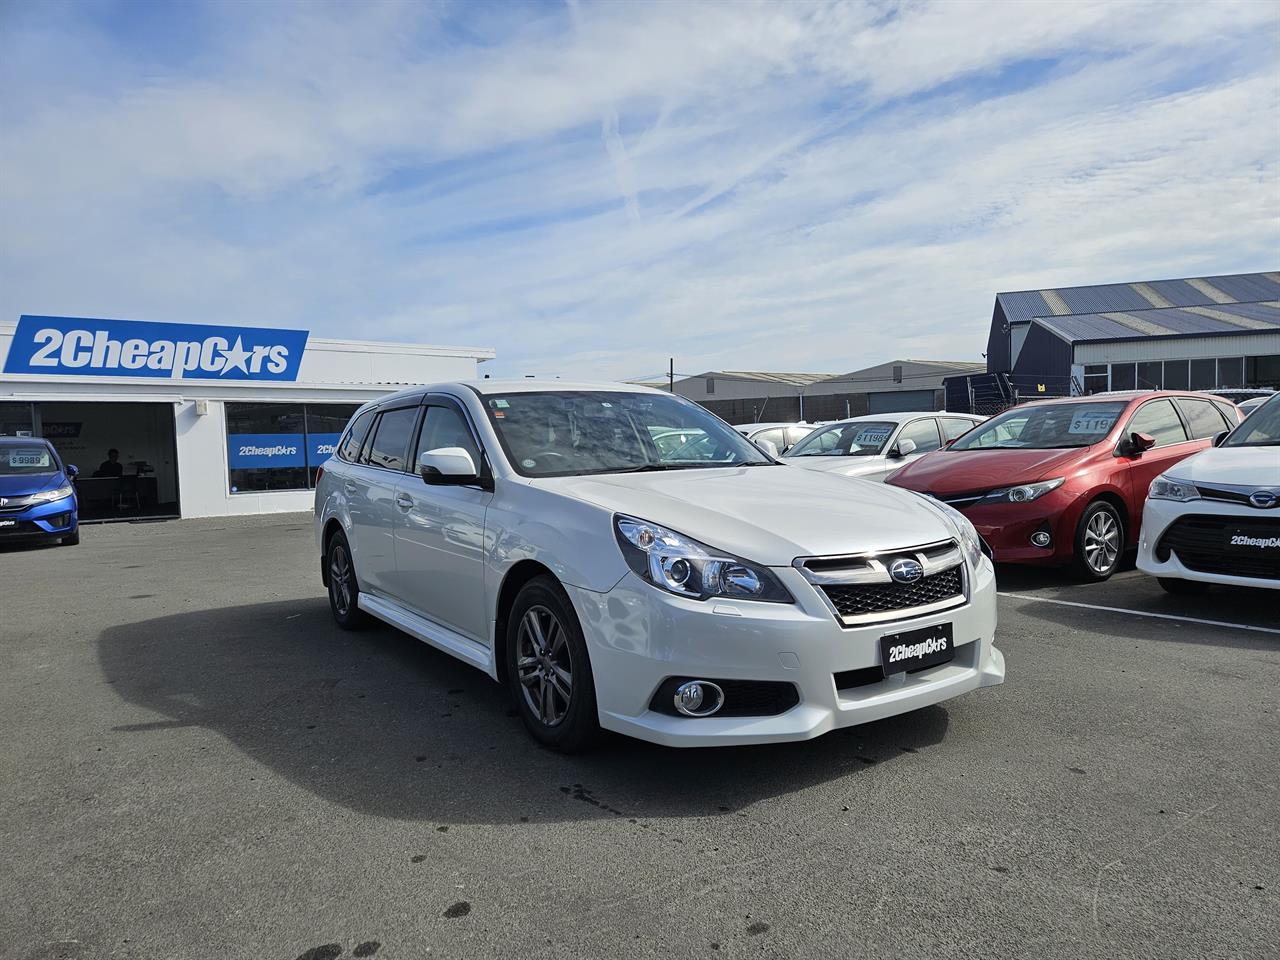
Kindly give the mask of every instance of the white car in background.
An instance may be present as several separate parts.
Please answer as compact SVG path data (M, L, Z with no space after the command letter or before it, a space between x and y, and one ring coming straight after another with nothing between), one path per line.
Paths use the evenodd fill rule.
M1144 508L1137 563L1139 569L1158 578L1163 589L1175 594L1199 594L1213 584L1280 589L1280 394L1276 394L1212 447L1177 463L1152 481Z
M775 455L784 454L816 429L820 425L803 422L770 422L734 425L734 429L756 444L764 441L772 444L773 450L765 449Z
M420 387L381 398L359 409L316 481L314 526L333 618L346 629L374 616L480 669L506 686L529 733L551 748L570 752L588 745L601 727L665 745L702 746L804 740L838 728L903 714L1004 680L1004 659L993 643L996 623L995 573L969 520L946 505L904 490L786 468L702 407L670 393L630 386L486 381ZM707 440L682 454L662 452L655 438L684 433Z
M825 425L813 431L786 454L783 461L804 468L880 482L903 466L956 439L987 418L975 415L941 412L905 412L862 416Z

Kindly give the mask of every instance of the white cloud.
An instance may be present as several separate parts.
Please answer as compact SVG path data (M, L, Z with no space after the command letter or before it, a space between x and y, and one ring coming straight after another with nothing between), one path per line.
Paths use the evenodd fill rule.
M561 11L509 7L476 21L469 5L278 6L247 22L238 7L212 7L202 44L154 63L146 50L76 22L20 23L0 35L0 165L0 318L38 312L310 326L316 333L497 346L496 372L623 376L657 371L673 353L682 371L719 367L845 370L903 355L978 358L995 290L1274 267L1280 239L1280 79L1275 8L1264 4L688 4L583 4ZM62 46L79 57L72 77L50 87L29 66Z

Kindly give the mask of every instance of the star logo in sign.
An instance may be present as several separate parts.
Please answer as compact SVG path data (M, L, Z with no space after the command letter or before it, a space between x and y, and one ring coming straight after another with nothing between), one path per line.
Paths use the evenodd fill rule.
M243 347L242 338L237 336L234 346L221 351L224 359L224 365L220 375L225 375L232 369L238 369L248 376L249 372L247 361L252 355L251 351L246 351Z

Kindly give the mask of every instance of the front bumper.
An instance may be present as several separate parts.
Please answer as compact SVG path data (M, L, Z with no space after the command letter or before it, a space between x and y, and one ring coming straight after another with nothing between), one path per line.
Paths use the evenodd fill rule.
M838 728L873 721L932 705L978 688L1002 683L1005 673L1004 656L992 645L997 621L993 566L985 558L972 578L969 601L962 606L929 615L854 628L842 628L817 592L795 568L772 568L798 601L793 604L691 600L664 593L630 573L607 594L568 587L585 634L592 664L601 725L607 729L668 746L709 746L806 740ZM786 682L796 686L800 703L775 716L717 716L694 718L669 715L649 709L654 692L669 677ZM900 674L838 690L836 675L881 666L880 636L947 622L952 623L956 654L951 662L912 674Z
M972 523L991 551L994 561L1002 563L1061 565L1071 562L1074 554L1075 529L1082 507L1074 492L1060 488L1032 502L979 504L958 508ZM1048 547L1040 547L1033 544L1030 537L1039 531L1049 532L1052 541Z
M1155 577L1196 581L1215 584L1280 590L1280 580L1256 576L1243 576L1193 569L1186 565L1175 550L1170 550L1166 560L1160 560L1158 548L1164 535L1175 522L1184 517L1220 517L1228 521L1239 521L1241 525L1254 524L1260 521L1273 521L1280 527L1280 509L1262 510L1247 506L1205 499L1181 502L1149 498L1145 503L1136 564L1139 570ZM1280 548L1270 548L1279 552Z
M38 504L16 512L0 512L0 541L37 538L57 538L72 535L78 527L78 506L76 498L73 494L62 499Z

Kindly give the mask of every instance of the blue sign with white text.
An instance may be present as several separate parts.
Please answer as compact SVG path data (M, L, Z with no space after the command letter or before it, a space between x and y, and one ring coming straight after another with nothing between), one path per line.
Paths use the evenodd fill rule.
M309 331L263 328L22 315L19 321L4 365L4 373L218 380L259 380L296 381Z
M320 466L334 453L341 436L341 433L308 433L308 466Z
M305 466L304 439L303 434L242 434L228 436L228 459L230 469L284 468Z

